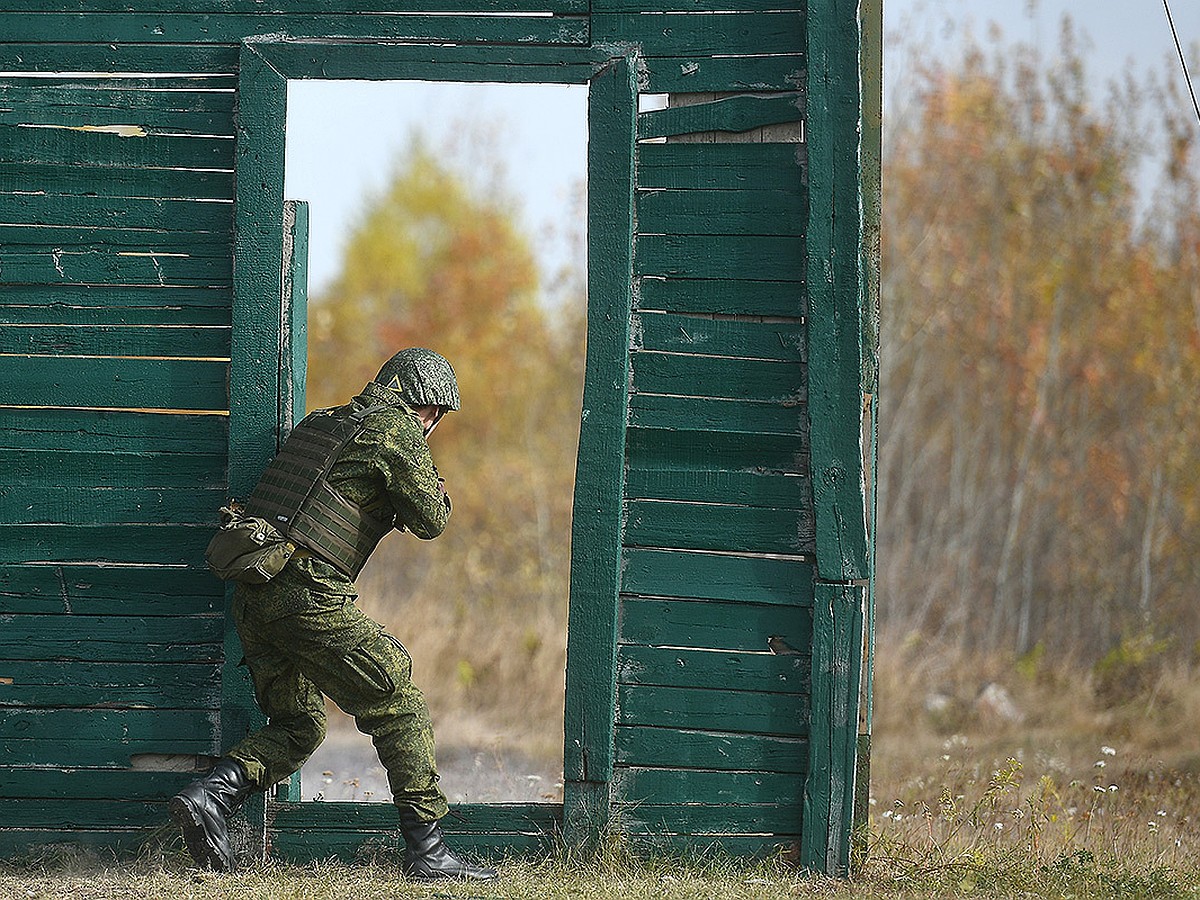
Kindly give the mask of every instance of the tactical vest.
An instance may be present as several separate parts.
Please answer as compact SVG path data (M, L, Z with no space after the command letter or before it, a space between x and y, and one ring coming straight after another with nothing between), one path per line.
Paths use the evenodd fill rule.
M269 520L291 541L308 549L352 579L356 578L379 541L394 526L395 514L389 503L369 511L342 496L328 481L329 472L345 447L363 428L366 415L386 407L383 403L365 407L354 404L315 412L303 419L294 429L259 481L246 506L247 514Z

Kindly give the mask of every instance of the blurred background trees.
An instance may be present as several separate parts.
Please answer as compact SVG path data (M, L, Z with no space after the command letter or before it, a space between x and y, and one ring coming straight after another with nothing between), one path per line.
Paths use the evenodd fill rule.
M885 124L879 508L879 626L893 639L916 633L964 650L1027 654L1041 647L1088 664L1141 641L1190 660L1200 636L1200 495L1200 437L1194 404L1200 384L1200 224L1195 119L1177 68L1165 80L1129 81L1105 92L1090 83L1070 28L1065 26L1060 55L1052 61L1001 42L968 45L960 61L935 63L911 46L914 77L903 114ZM1162 164L1162 174L1153 192L1138 176L1147 158Z
M386 188L368 199L345 242L341 270L328 288L310 299L308 408L340 404L359 391L394 351L405 346L427 346L445 355L456 367L463 409L444 418L430 443L454 505L450 526L435 542L393 537L382 544L359 580L363 608L400 636L415 656L417 680L437 713L455 718L439 730L453 741L458 725L483 744L503 734L537 756L560 757L569 565L570 516L582 394L586 305L580 264L565 273L542 276L501 171L484 165L466 171L460 158L436 153L415 136L400 155Z

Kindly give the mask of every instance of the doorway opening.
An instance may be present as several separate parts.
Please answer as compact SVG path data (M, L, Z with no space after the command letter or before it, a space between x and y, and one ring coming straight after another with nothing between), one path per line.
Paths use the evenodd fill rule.
M305 80L288 82L285 197L309 202L307 409L340 403L357 393L393 351L404 346L429 346L450 358L458 373L464 408L442 422L429 444L455 506L449 526L439 539L427 543L399 533L384 540L359 579L360 606L406 645L414 660L414 682L424 691L433 716L443 788L451 802L562 801L562 738L572 502L585 362L587 85ZM301 772L300 799L390 801L386 778L368 738L331 704L329 737Z

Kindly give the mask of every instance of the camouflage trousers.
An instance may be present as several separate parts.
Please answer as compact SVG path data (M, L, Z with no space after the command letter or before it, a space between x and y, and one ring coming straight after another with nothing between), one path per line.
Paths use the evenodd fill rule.
M325 694L354 719L360 731L370 736L387 773L395 804L413 808L422 820L439 819L448 812L445 797L438 785L432 726L423 694L411 683L411 658L401 643L355 606L355 596L309 591L302 608L277 618L269 615L271 603L258 604L256 594L284 587L270 584L255 588L238 587L234 599L233 614L260 708L269 724L245 738L226 754L242 763L252 781L263 790L296 772L324 739L326 732Z

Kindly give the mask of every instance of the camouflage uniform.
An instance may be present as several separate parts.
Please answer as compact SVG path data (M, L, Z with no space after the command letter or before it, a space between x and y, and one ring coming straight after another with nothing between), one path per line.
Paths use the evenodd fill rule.
M355 719L360 731L369 734L387 772L395 803L412 808L422 820L432 821L447 814L446 800L438 785L432 728L423 696L410 680L412 662L403 645L357 608L354 581L320 558L301 550L274 579L263 585L237 584L232 611L261 710L268 716L268 724L239 743L227 755L240 763L257 789L265 789L296 771L324 739L326 724L324 694ZM390 389L372 381L356 399L364 405L387 404L367 417L364 429L343 449L327 479L348 499L368 509L386 499L396 512L396 526L426 540L440 535L451 512L417 416Z

